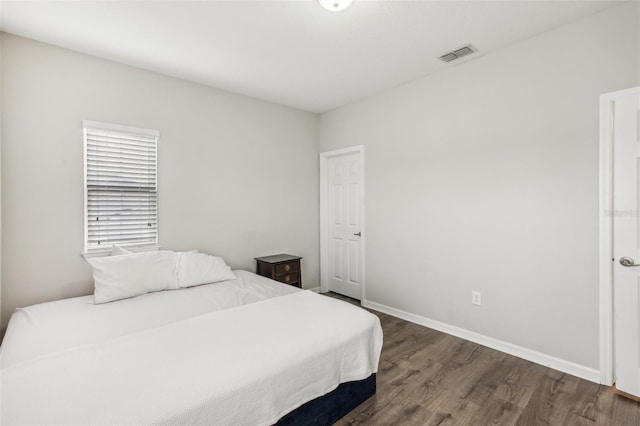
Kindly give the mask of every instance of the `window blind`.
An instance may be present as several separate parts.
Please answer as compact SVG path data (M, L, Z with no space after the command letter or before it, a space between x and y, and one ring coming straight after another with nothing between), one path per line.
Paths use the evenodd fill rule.
M158 244L157 189L157 144L159 132L151 130L130 128L102 123L84 121L85 174L85 212L86 218L85 237L85 252L109 248L114 244L126 246L145 246Z

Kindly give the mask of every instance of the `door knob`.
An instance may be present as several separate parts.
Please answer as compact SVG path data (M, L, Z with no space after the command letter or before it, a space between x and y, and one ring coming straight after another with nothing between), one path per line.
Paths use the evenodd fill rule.
M622 266L629 267L633 267L640 266L640 264L635 264L635 260L629 257L621 257L619 261Z
M355 236L361 237L361 232L359 232L357 233L352 234Z

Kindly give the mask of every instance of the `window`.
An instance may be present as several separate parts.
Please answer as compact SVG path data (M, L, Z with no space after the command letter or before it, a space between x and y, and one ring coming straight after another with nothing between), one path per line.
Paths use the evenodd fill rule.
M84 134L85 190L85 252L88 253L110 249L113 244L141 248L158 246L157 196L157 144L159 132L155 130L140 129L88 121L83 121Z

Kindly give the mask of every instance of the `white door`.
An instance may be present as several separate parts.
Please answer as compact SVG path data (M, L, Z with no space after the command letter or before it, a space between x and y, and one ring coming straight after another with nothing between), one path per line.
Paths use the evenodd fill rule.
M325 217L326 223L325 229L327 233L326 240L326 274L328 290L360 300L361 296L361 287L364 269L363 259L362 210L363 200L361 152L326 157L326 213Z
M640 210L640 88L624 92L614 100L612 129L613 143L613 252L614 332L614 351L616 382L616 389L640 397Z

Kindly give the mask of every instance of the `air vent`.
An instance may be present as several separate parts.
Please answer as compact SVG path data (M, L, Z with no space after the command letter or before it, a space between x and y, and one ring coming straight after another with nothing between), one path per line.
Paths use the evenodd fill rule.
M449 62L459 58L458 57L455 53L451 52L443 55L439 58L444 62Z
M447 52L438 58L444 62L450 62L473 53L476 51L471 45L465 45L454 50Z

